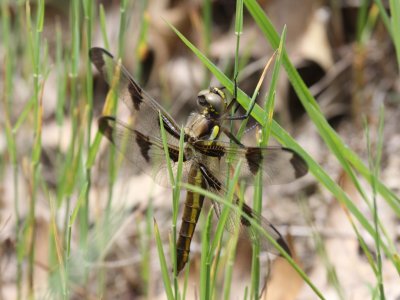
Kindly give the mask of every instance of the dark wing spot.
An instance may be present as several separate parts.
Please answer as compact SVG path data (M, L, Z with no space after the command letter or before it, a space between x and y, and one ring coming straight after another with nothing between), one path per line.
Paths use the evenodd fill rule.
M252 218L252 210L249 206L244 203L242 205L242 210L245 215L251 218ZM242 214L241 217L241 223L242 225L247 227L251 225L251 224L248 219L246 219ZM239 203L238 204L239 206Z
M269 224L269 227L277 234L278 238L277 237L276 242L290 255L288 256L292 256L290 249L286 242L282 236L276 228L271 224Z
M276 241L289 255L290 256L292 256L290 249L286 242L283 238L283 237L280 236Z
M179 151L175 150L177 149L168 148L169 155L170 159L174 162L178 162L179 156Z
M90 59L99 71L102 72L103 66L104 68L105 62L103 56L104 55L106 55L110 57L111 58L113 58L112 54L109 53L109 52L102 48L98 47L94 47L89 50L89 55Z
M276 241L291 257L291 252L289 248L289 247L284 239L277 229L271 224L268 225L271 229L277 236ZM244 214L250 218L254 219L253 212L251 208L243 202L242 206L242 210ZM244 226L251 226L251 224L248 219L246 219L242 214L241 216L241 224Z
M141 154L148 163L150 162L149 150L150 150L152 144L149 140L148 137L145 136L136 132L136 142L140 149Z
M290 161L290 162L293 167L295 171L295 177L298 178L299 178L305 175L308 171L308 167L306 163L298 154L294 153L293 152L293 156Z
M251 173L255 175L259 170L262 163L263 157L262 153L260 148L255 147L253 148L248 148L246 152L246 157L249 168L251 172Z
M130 80L128 87L129 94L130 94L134 109L137 111L139 111L140 107L140 105L142 102L143 101L142 90L135 82L131 81Z
M116 118L108 116L103 116L98 119L98 126L101 133L105 136L112 142L114 142L113 139L113 128L110 124L110 122L114 122Z

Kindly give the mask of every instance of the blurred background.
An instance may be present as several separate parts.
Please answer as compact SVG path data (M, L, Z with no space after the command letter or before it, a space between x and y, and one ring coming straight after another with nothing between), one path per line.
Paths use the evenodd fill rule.
M203 88L220 85L199 60L181 41L166 22L171 23L232 79L236 46L235 24L236 2L231 0L189 1L170 0L152 1L3 1L1 2L0 85L0 299L27 299L28 295L38 299L166 299L153 232L153 217L159 225L167 258L172 216L171 190L157 186L151 179L123 162L117 167L110 163L110 144L98 135L96 119L101 115L108 87L89 61L88 50L94 46L104 47L116 56L151 95L161 103L180 124L184 124L189 113L196 109L196 95ZM266 0L257 2L280 34L286 24L287 31L285 46L290 59L317 102L327 122L367 166L371 157L382 144L379 178L393 195L394 203L377 196L378 214L393 253L398 249L400 236L399 207L400 171L400 95L399 65L394 44L381 10L389 11L389 1ZM274 224L290 243L295 260L327 299L374 299L378 293L376 270L371 262L377 259L374 240L350 215L348 210L309 173L305 178L284 186L264 188L263 215ZM349 197L359 213L372 222L374 216L369 201L375 194L371 185L356 172L357 184L321 138L317 125L311 120L282 68L276 92L274 118L329 175ZM274 51L250 13L244 8L243 30L240 41L238 84L251 97L264 68ZM266 284L264 299L314 299L319 298L285 260L261 253L262 279ZM239 241L230 294L232 299L243 299L251 280L251 244ZM180 288L187 286L186 299L198 299L203 215L192 243L189 273L178 278ZM386 299L400 299L399 266L384 255L381 264ZM263 107L271 76L270 69L256 101ZM216 299L221 295L224 274L222 270L216 277ZM255 130L246 135L245 144L256 145ZM247 188L245 195L250 205L253 191Z

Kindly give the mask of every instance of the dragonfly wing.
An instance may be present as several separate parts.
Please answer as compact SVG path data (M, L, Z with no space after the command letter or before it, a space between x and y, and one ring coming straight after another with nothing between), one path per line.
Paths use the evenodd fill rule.
M110 116L103 116L99 118L99 129L115 146L121 154L137 168L148 174L159 184L163 186L170 187L169 178L165 154L161 138L146 135L131 127L129 125ZM168 144L168 151L174 176L176 175L179 151L179 146ZM186 182L191 162L184 159L183 166L183 173L182 180Z
M194 143L196 150L206 155L216 157L222 162L226 163L230 162L234 168L240 159L242 162L239 178L243 179L248 179L253 178L261 169L263 177L263 182L268 185L281 184L293 181L305 175L308 171L308 167L302 157L292 150L284 147L243 147L226 142L216 141L199 140ZM227 171L227 169L216 169L210 164L209 169L213 174ZM249 184L254 184L250 180Z
M144 90L140 86L133 78L124 66L120 63L115 61L113 57L109 52L101 48L95 47L90 49L89 55L92 62L101 74L107 83L115 89L120 100L122 100L129 109L134 123L134 128L145 135L150 136L160 136L160 128L159 115L161 114L164 123L164 127L168 134L167 138L170 143L178 143L180 134L180 127L162 106L156 101Z
M234 233L236 228L239 227L240 237L245 237L253 243L259 243L262 249L275 254L279 254L279 252L258 229L254 227L248 219L235 209L229 209L228 213L228 217L224 228L230 233ZM288 246L284 239L277 229L266 219L252 210L246 203L240 203L239 198L234 195L233 200L234 205L241 207L243 214L256 222L290 255L290 251ZM212 173L209 170L205 165L200 165L200 169L207 186L207 189L220 196L226 198L227 191L225 187L217 177ZM213 200L213 206L217 216L220 217L222 211L221 204Z

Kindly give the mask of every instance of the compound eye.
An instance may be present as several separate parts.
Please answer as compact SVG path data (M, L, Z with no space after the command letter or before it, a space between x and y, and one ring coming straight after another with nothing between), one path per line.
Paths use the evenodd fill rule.
M197 100L198 105L203 107L208 105L206 98L207 94L211 93L210 92L208 89L207 90L203 90L198 93Z
M199 94L197 98L197 102L199 106L206 106L208 105L205 95L201 95Z
M224 106L224 102L221 96L218 94L211 92L206 95L206 99L208 103L215 111L215 112L220 113L222 112Z

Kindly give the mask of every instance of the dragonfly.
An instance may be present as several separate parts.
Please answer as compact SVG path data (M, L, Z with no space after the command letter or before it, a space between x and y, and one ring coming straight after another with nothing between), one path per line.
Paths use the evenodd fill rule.
M197 96L198 111L191 113L183 129L182 182L200 187L224 198L227 193L226 181L229 171L229 164L235 166L240 160L239 178L247 179L255 176L258 172L262 172L263 184L281 184L290 182L305 175L308 171L307 165L301 156L292 150L281 146L251 147L243 145L224 125L225 121L247 118L249 115L239 116L232 115L231 111L237 101L235 96L230 101L222 88L211 87L199 92ZM179 158L179 141L181 133L181 127L160 104L143 89L122 64L114 59L112 54L102 48L94 47L89 52L90 59L107 83L115 89L119 99L129 108L130 122L125 122L110 115L101 115L98 120L99 131L114 145L133 166L149 174L158 183L164 186L170 186L166 158L167 151L173 171L176 172ZM253 219L290 255L289 247L275 226L234 195L233 203L241 208L242 214L230 208L225 228L231 232L238 226L241 234L255 243L260 241L261 234L248 219ZM201 212L205 196L188 189L183 209L182 220L176 247L177 274L184 268L189 259L191 241ZM220 218L222 210L221 204L211 200L216 215ZM161 132L161 121L166 134L167 150L165 152ZM279 254L278 250L265 240L267 251ZM219 137L224 133L229 141L224 141Z

